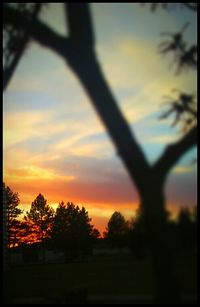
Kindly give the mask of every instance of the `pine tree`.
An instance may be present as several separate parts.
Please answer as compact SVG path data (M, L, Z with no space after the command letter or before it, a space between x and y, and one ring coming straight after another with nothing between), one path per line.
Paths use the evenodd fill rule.
M61 202L58 207L56 211L54 219L54 223L52 231L52 238L56 249L64 251L66 258L73 258L81 254L81 253L85 253L87 249L91 247L92 240L94 237L94 229L88 214L88 213L84 207L80 208L72 203L68 202L65 206L64 202Z
M45 261L45 239L50 236L50 235L53 219L54 210L48 205L47 206L47 201L42 194L39 194L33 202L32 202L30 211L28 212L27 210L26 214L27 214L24 218L26 222L32 222L33 226L32 232L33 232L35 236L35 240L41 242L42 252L42 258L44 263Z
M108 239L108 240L112 245L117 246L121 248L124 243L126 242L125 238L127 234L128 230L128 225L123 215L119 212L115 211L112 215L108 222L108 224L106 228L106 232L104 232L104 237Z
M4 206L5 206L6 227L7 235L7 242L8 248L15 246L18 242L17 234L17 230L19 223L18 219L16 218L24 211L18 208L20 201L19 196L17 192L13 192L10 188L3 183L4 200L5 202Z

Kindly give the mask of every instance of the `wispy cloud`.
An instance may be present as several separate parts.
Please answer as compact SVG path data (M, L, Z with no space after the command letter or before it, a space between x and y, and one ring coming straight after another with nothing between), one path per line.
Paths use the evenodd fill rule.
M23 182L28 181L30 181L28 182L46 180L49 181L62 179L61 180L69 181L74 180L75 176L61 176L57 175L54 171L46 169L43 169L35 166L29 165L30 166L25 166L20 168L10 169L9 168L5 171L4 176L6 181L11 182L21 182L23 185Z
M155 136L151 138L149 138L146 140L148 143L157 144L168 144L175 143L179 138L179 136L178 135L170 134L169 135L165 135Z
M194 89L196 83L194 74L185 75L179 78L171 71L167 68L167 64L156 51L155 42L151 42L140 39L136 37L127 36L114 40L111 45L99 47L99 51L102 67L108 81L115 94L117 102L129 123L133 123L149 115L158 111L163 101L163 96L169 94L174 87L179 88L187 88L189 91ZM121 93L122 89L124 90L122 95Z
M180 165L178 166L176 166L173 170L174 173L184 174L185 173L190 173L194 171L194 167L190 166L186 166Z

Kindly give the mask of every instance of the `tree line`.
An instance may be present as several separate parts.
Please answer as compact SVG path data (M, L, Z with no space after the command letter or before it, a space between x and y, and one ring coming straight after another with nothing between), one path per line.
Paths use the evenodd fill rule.
M3 184L5 206L6 208L6 221L7 241L7 245L9 249L13 247L24 245L30 245L34 243L41 243L42 257L45 262L45 252L46 244L56 250L62 251L70 257L74 257L85 250L90 247L94 240L100 236L100 232L91 224L91 219L88 214L88 211L83 207L81 208L71 202L63 203L65 202L60 202L56 210L55 210L47 204L47 201L42 194L39 194L32 203L30 210L25 213L24 217L20 221L19 217L24 211L18 208L20 201L18 193L14 192L7 186Z
M100 232L91 223L91 219L86 209L70 202L65 203L61 201L55 210L47 204L47 201L42 194L39 194L32 203L30 209L20 221L19 217L24 211L18 208L20 201L18 193L14 192L4 183L3 187L6 212L7 245L9 249L18 246L30 246L35 243L40 244L41 248L43 261L45 261L45 249L49 247L54 250L64 252L66 259L73 259L82 254L86 254L90 252L93 244L97 242L100 237ZM125 247L129 247L135 257L141 258L145 256L150 249L151 241L146 225L141 206L137 211L135 217L128 220L119 212L115 211L109 219L102 240L106 242L108 246L121 249ZM187 251L196 249L197 239L197 210L195 206L192 211L185 207L180 209L176 220L170 219L170 213L168 216L169 239L174 250L178 251L182 250Z
M145 221L144 215L141 207L139 207L134 218L132 218L129 220L125 220L124 216L119 212L115 211L112 215L108 222L104 236L105 240L112 246L119 247L117 248L129 247L136 258L142 258L148 256L150 253L151 247L152 241L151 243L152 238L148 231ZM197 207L194 206L191 211L187 206L180 208L180 209L177 215L176 219L172 219L169 212L167 220L168 234L167 240L171 243L170 245L173 250L175 254L181 252L181 253L188 252L194 252L197 248Z

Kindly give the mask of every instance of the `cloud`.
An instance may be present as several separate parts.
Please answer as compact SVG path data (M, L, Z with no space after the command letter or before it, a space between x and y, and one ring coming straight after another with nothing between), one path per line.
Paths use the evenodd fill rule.
M168 134L170 135L164 135L156 136L149 138L146 140L148 143L157 144L162 144L166 145L168 144L175 143L179 138L178 136L173 134Z
M176 166L173 170L173 173L178 173L180 174L193 172L194 171L194 167L190 166L178 165L180 166Z
M99 56L102 67L111 89L114 93L117 102L129 123L135 122L145 117L158 111L163 100L163 96L170 94L171 90L174 88L193 90L196 88L195 74L185 74L179 78L171 71L167 68L167 62L163 61L162 57L157 53L155 44L148 40L145 40L141 38L128 36L119 36L119 38L115 38L115 40L111 40L110 44L99 46Z
M112 163L112 160L102 160L93 159L92 161L85 159L82 157L78 159L73 157L70 159L50 160L46 162L42 161L43 165L18 167L12 168L12 169L8 167L4 172L4 181L15 185L17 190L23 188L24 191L34 191L34 193L39 192L38 189L43 190L52 199L59 202L63 197L66 198L78 201L89 202L121 203L134 201L138 197L129 177L124 170L120 168L120 163Z
M4 177L6 181L10 182L14 181L15 182L21 182L23 185L23 182L27 181L31 182L34 181L38 181L38 177L40 181L45 180L49 181L63 179L66 181L74 180L75 176L61 176L61 178L54 172L52 170L44 169L30 165L29 166L25 166L20 168L10 169L8 167L4 173Z
M70 152L70 153L76 155L74 156L89 157L97 157L97 156L101 157L105 156L107 152L110 148L111 147L110 144L107 146L108 148L109 149L107 150L106 146L105 142L100 142L102 143L97 142L99 143L92 143L94 144L89 143L84 145L74 146Z
M15 144L20 141L25 140L31 136L37 136L39 132L35 129L33 129L33 127L37 127L37 124L42 121L43 116L43 112L38 112L34 113L30 112L9 112L11 113L4 114L4 121L3 125L4 131L4 146L9 146Z
M64 152L72 150L74 153L76 149L72 147L76 144L77 152L86 151L78 144L81 140L98 133L104 133L105 129L96 119L95 116L91 118L89 126L88 123L88 116L84 117L81 122L74 119L70 114L66 114L66 121L63 116L63 120L57 119L57 115L52 112L46 112L45 110L41 112L7 112L4 117L4 151L13 150L15 146L26 148L33 153L37 150L40 152L40 147L46 145L50 154L63 154ZM90 156L89 143L83 146L88 146L87 151ZM35 144L35 148L31 148L31 144ZM101 146L104 146L103 142L101 140ZM100 144L96 144L96 148L100 146ZM94 152L94 145L92 150ZM92 125L93 129L90 129Z

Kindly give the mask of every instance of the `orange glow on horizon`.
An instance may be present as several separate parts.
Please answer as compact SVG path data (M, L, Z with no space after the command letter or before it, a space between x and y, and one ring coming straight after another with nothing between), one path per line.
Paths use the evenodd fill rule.
M15 192L19 192L20 204L20 208L24 210L24 213L22 214L20 219L22 219L26 211L30 210L31 204L40 192L47 199L47 203L55 210L61 201L68 202L72 202L80 207L85 207L88 212L90 218L92 218L91 224L100 231L101 235L102 236L111 215L116 211L121 212L127 221L134 216L139 204L139 198L133 195L132 201L128 201L116 197L116 192L113 185L111 190L104 184L95 185L95 183L90 184L78 182L77 180L69 181L60 181L52 180L48 177L37 180L36 179L32 180L32 176L28 181L22 182L22 173L20 173L21 181L15 181L15 177L9 176L11 177L4 176L6 184ZM171 218L175 219L179 208L176 203L171 203L167 206L167 210L171 213ZM35 241L35 238L30 237L30 242ZM34 174L35 176L35 169Z

